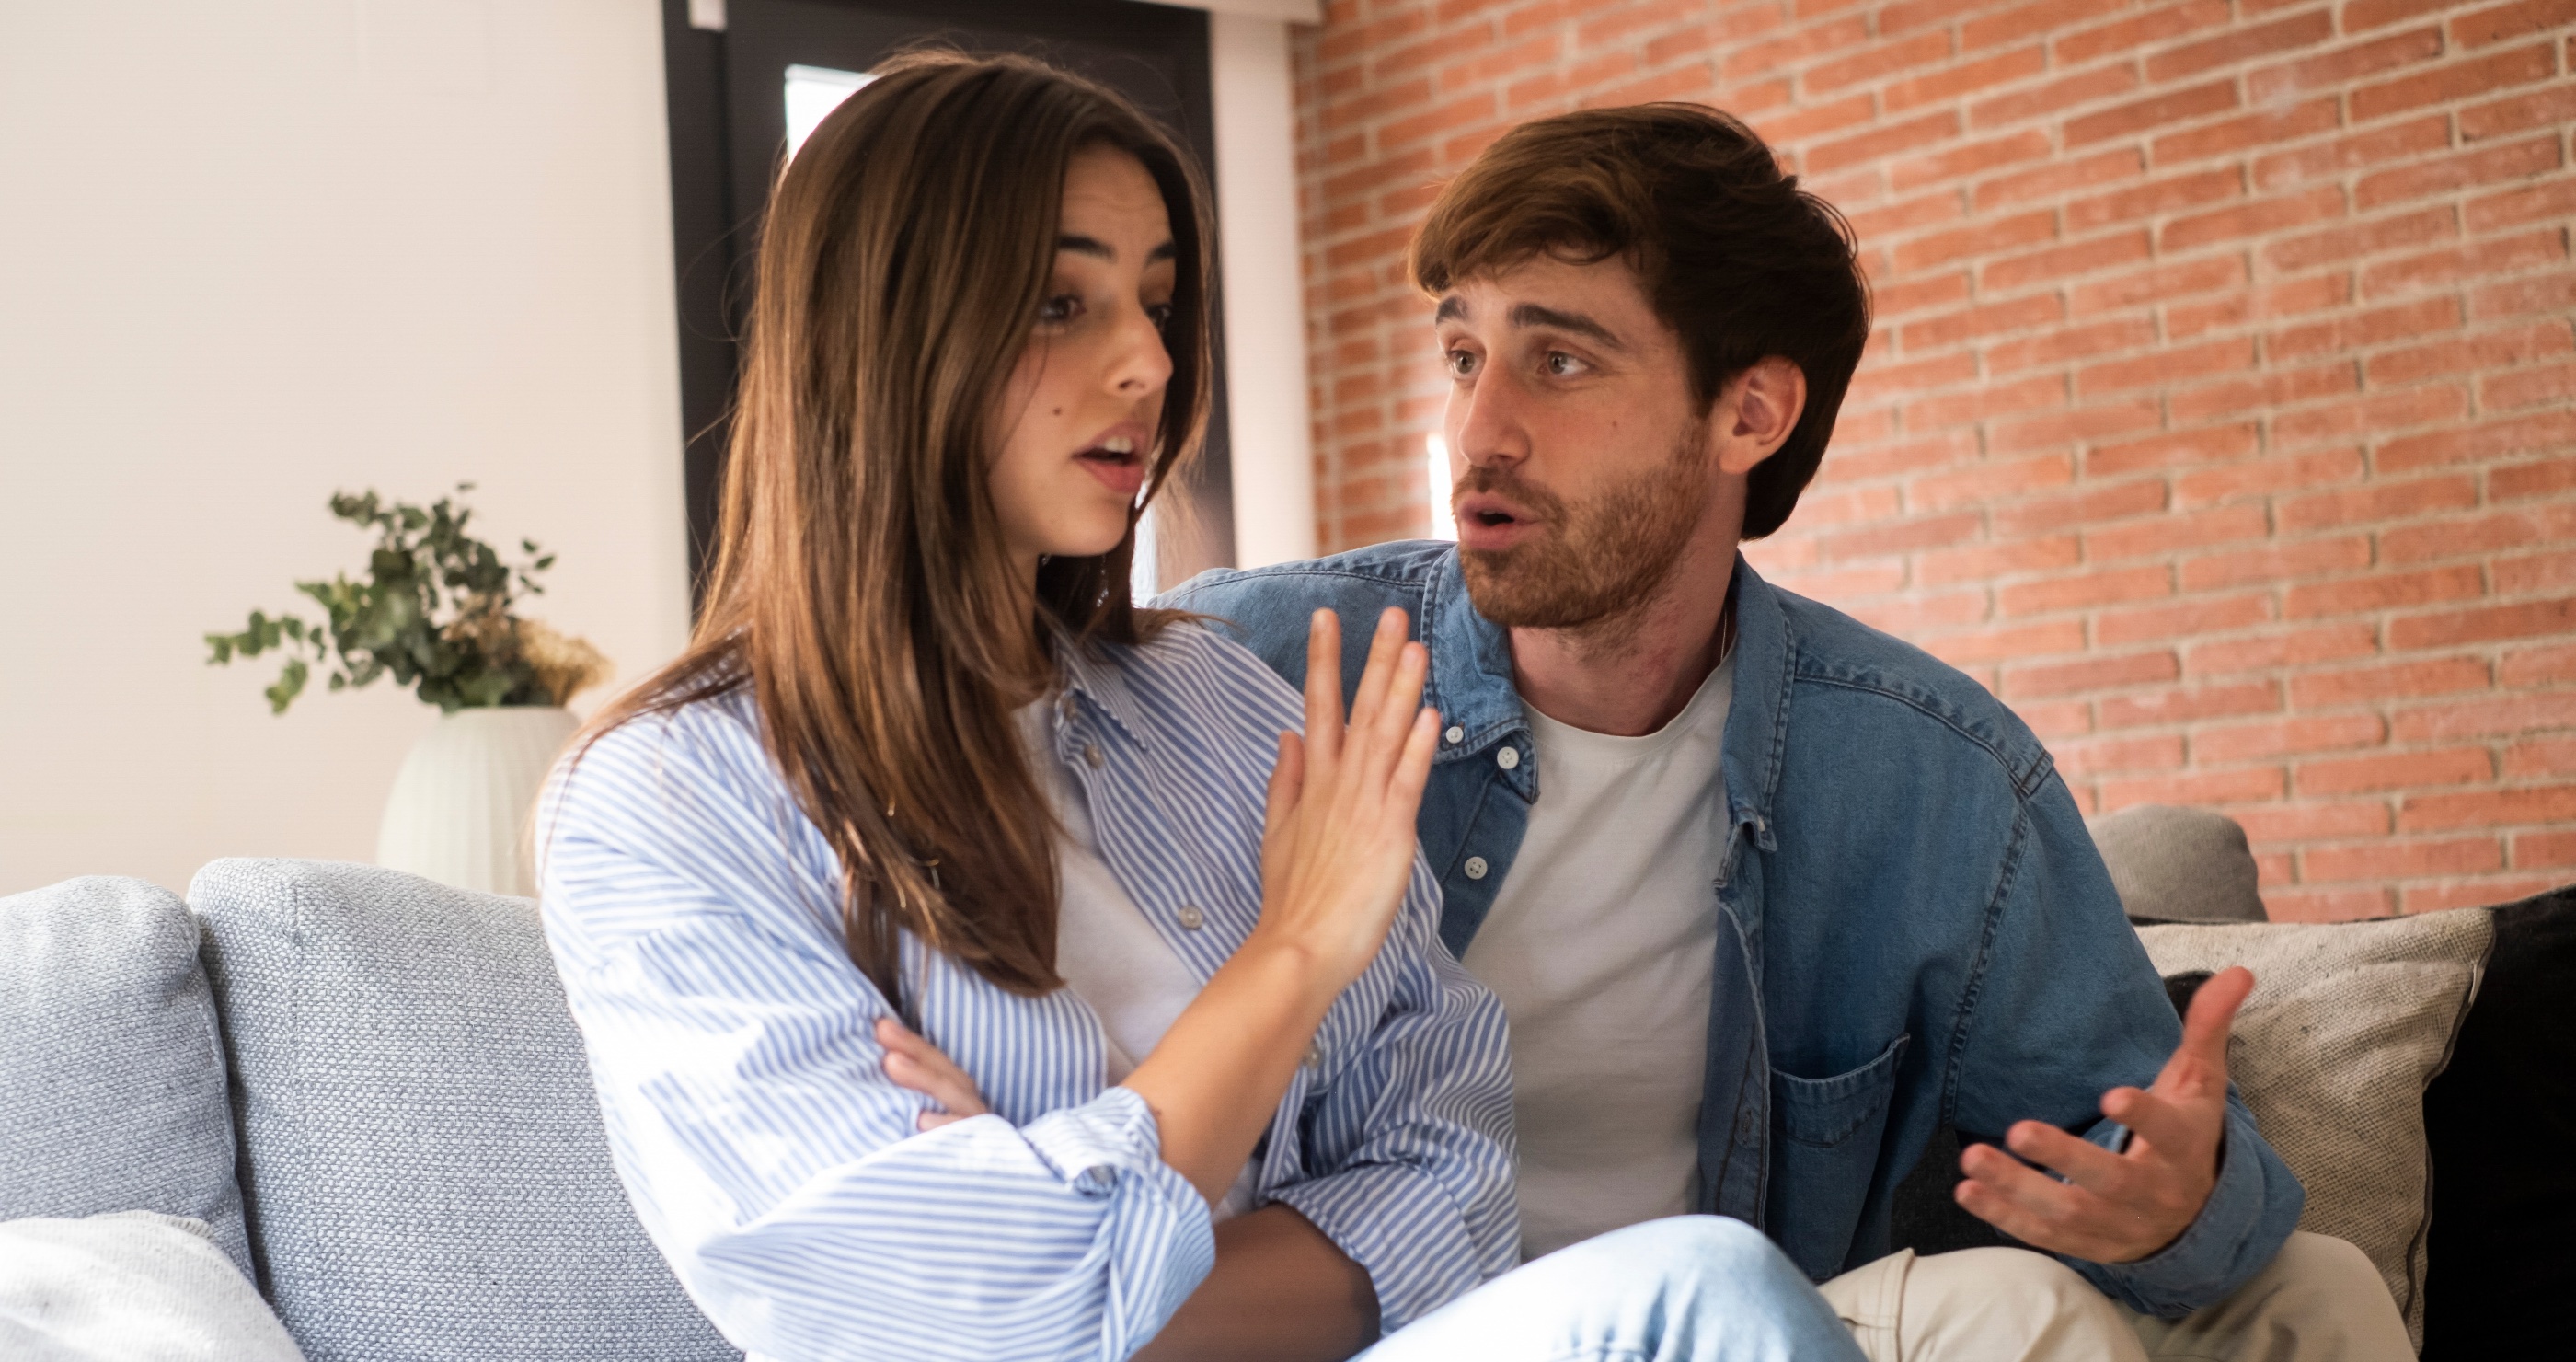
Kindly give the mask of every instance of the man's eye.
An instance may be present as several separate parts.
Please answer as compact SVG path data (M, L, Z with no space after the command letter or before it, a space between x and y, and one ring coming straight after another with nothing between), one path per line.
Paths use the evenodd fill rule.
M1039 308L1039 322L1049 324L1059 324L1070 321L1081 312L1081 301L1076 295L1065 294L1048 298Z
M1581 361L1565 352L1550 351L1546 354L1542 362L1543 368L1550 376L1563 377L1579 371L1582 367Z
M1475 370L1476 358L1472 353L1461 349L1453 349L1447 352L1448 366L1454 377L1470 377Z

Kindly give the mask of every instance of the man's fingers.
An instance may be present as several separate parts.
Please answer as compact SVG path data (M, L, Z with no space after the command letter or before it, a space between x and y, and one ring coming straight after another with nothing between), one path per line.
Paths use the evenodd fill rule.
M2174 1084L2206 1084L2223 1090L2227 1080L2227 1042L2234 1017L2255 986L2252 971L2237 965L2213 975L2196 990L2186 1016L2182 1043L2160 1073L2154 1088L2170 1096L2169 1081Z
M2006 1145L2014 1154L2059 1173L2077 1185L2104 1197L2114 1197L2132 1173L2125 1159L2103 1147L2042 1122L2024 1121L2016 1123L2006 1134Z
M2051 1246L2066 1225L2078 1222L2094 1199L2086 1193L2023 1164L2001 1150L1986 1145L1972 1145L1962 1153L1961 1170L1967 1177L1953 1192L1962 1207L2020 1239L2038 1245Z
M2211 1125L2206 1102L2183 1106L2159 1094L2132 1088L2119 1088L2106 1094L2101 1105L2104 1115L2132 1130L2153 1152L2175 1159L2195 1159L2198 1151L2213 1148L2219 1131Z

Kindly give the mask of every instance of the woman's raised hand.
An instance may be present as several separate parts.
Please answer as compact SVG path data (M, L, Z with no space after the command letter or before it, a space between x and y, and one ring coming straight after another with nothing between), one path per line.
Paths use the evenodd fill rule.
M1342 711L1340 622L1332 610L1316 610L1311 620L1305 691L1305 738L1283 732L1268 793L1263 850L1263 913L1247 947L1285 948L1307 957L1338 989L1358 977L1374 957L1392 925L1416 852L1416 815L1435 748L1439 715L1420 704L1428 663L1425 648L1407 640L1408 619L1401 609L1389 608L1380 615L1346 725Z

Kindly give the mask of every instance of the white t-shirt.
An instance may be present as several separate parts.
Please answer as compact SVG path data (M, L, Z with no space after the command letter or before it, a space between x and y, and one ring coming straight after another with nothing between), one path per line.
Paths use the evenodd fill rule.
M1057 969L1074 993L1090 1006L1101 1021L1107 1040L1107 1084L1122 1083L1204 986L1136 904L1099 853L1097 836L1084 794L1072 774L1052 751L1045 708L1041 705L1022 710L1020 719L1032 764L1065 832L1055 846L1060 886ZM1258 1161L1248 1161L1229 1192L1211 1212L1220 1221L1249 1209L1257 1185Z
M1733 677L1732 656L1709 676L1681 714L1653 735L1621 738L1574 728L1524 706L1535 738L1539 795L1512 867L1462 963L1500 997L1509 1019L1518 1134L1524 1261L1615 1228L1693 1210L1698 1194L1698 1139L1718 908L1714 886L1724 839L1719 765Z

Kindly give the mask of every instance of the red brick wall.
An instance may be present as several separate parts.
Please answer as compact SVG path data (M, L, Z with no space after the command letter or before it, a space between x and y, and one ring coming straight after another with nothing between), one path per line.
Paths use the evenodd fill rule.
M2446 5L2418 0L1634 0L1330 0L1328 20L1296 43L1322 542L1333 549L1424 531L1424 435L1436 429L1445 386L1400 254L1435 185L1514 121L1582 105L1690 98L1742 113L1857 226L1877 297L1878 329L1821 475L1785 531L1749 554L1774 579L1918 642L1991 686L2045 736L2089 812L2156 800L2222 807L2250 829L2276 917L2339 918L2485 902L2576 877L2576 270L2573 265L2576 0Z

